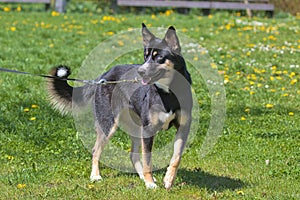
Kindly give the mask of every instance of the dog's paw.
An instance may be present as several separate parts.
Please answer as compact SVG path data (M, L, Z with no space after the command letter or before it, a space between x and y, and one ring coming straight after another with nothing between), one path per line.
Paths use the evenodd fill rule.
M157 187L157 185L153 182L154 183L150 182L145 182L146 188L149 189L156 189Z
M102 177L99 175L91 175L90 177L90 181L93 182L97 182L102 180Z
M164 186L166 190L169 190L172 186L172 182L164 181Z
M172 176L165 176L163 181L165 189L169 190L171 188L173 184L174 177Z

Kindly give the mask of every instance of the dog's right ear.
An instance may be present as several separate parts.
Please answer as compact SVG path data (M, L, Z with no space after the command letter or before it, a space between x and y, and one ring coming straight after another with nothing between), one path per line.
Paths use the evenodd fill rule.
M155 37L148 29L144 23L142 23L142 32L143 42L144 46L148 46L148 45L152 39L156 38Z

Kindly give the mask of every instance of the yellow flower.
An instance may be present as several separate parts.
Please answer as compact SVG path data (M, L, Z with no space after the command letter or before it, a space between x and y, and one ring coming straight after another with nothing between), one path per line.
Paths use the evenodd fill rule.
M20 12L22 10L20 6L18 6L16 10L16 11Z
M246 108L245 111L245 112L249 113L250 112L250 108Z
M5 12L9 12L11 9L8 7L4 7L3 10Z
M267 108L273 108L275 106L273 104L269 104L269 103L264 106Z
M32 103L31 108L39 108L39 106L35 104L33 104Z
M26 184L18 184L17 187L19 189L25 188L26 186Z
M32 117L28 120L32 121L36 120L36 117Z
M240 119L241 121L245 121L246 119L243 115Z
M254 91L250 91L250 95L252 95L256 93Z
M166 10L165 15L168 16L172 14L173 12L173 10Z
M294 112L289 112L288 115L290 116L294 116Z
M297 83L297 79L292 79L294 80L291 80L290 84L293 85Z
M108 34L106 35L114 35L114 32L110 31L106 33Z
M60 15L60 13L55 11L52 11L51 14L51 16L55 17Z
M93 184L89 184L88 187L89 189L93 189L95 186Z
M217 69L217 65L214 63L210 63L210 64L213 69Z
M119 45L120 46L124 46L124 42L120 40L117 42Z
M16 27L10 27L10 29L12 32L16 31Z
M24 111L25 112L29 112L29 108L24 108L23 112Z
M244 192L240 190L240 191L235 192L239 195L244 195Z
M292 78L297 74L295 72L291 72L289 76L291 78Z

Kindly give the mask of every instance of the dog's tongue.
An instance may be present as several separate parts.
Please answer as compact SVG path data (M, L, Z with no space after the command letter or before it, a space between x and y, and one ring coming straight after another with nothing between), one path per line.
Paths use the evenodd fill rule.
M143 79L141 81L142 85L148 85L151 80L151 77L143 77Z

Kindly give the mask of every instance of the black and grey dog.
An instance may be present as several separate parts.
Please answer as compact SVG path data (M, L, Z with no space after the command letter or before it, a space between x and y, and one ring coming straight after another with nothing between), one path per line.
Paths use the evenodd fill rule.
M93 181L101 180L99 169L99 159L104 147L120 125L123 124L132 141L132 145L130 157L134 167L141 179L143 179L147 188L156 188L155 180L152 175L152 168L151 155L154 138L158 131L162 130L166 130L175 125L177 131L174 143L173 155L163 181L166 189L170 189L175 179L185 145L189 134L192 117L191 114L192 107L191 78L186 66L185 61L181 54L181 49L177 35L173 26L169 27L163 39L158 38L150 32L148 28L143 23L142 28L142 33L144 48L144 63L140 65L119 65L112 68L94 81L106 80L108 84L89 84L79 87L73 87L69 85L65 79L70 75L70 71L68 67L62 66L56 67L50 74L59 78L49 80L48 87L52 102L55 107L63 111L69 108L80 107L91 101L93 106L95 122L95 126L97 137L93 151L91 179ZM135 79L139 80L137 83L122 81L128 79ZM142 154L142 163L140 160L140 147Z

